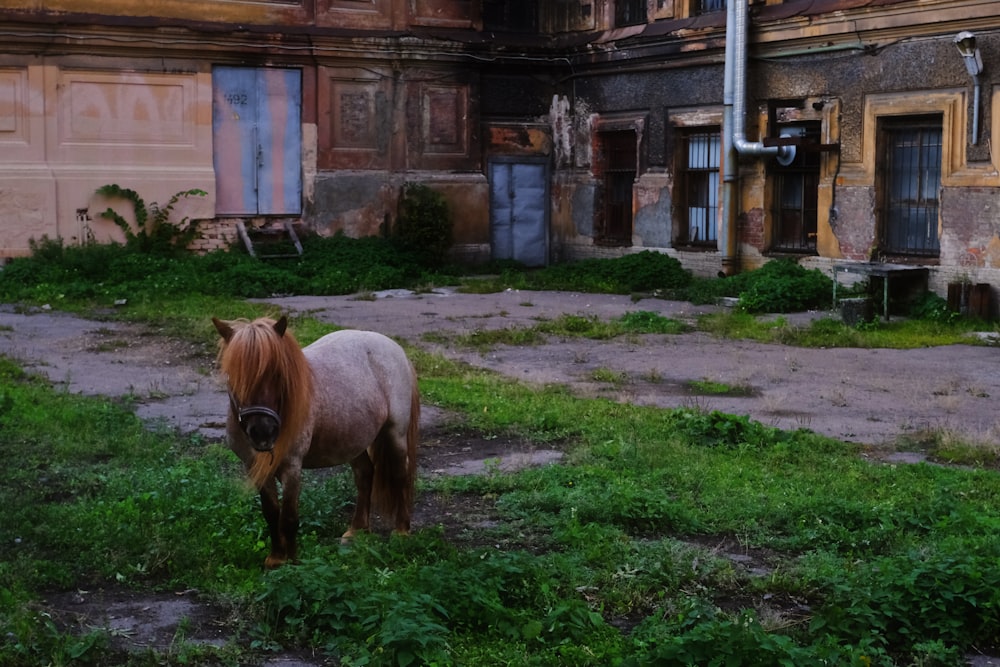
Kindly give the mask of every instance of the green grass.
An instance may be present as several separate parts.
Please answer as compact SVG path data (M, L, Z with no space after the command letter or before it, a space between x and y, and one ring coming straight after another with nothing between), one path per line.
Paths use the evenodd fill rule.
M744 339L803 347L845 347L911 349L954 344L981 345L985 343L970 334L976 331L993 331L996 325L960 319L948 322L916 319L900 319L868 323L857 329L830 317L816 319L807 325L793 326L786 317L766 318L739 311L727 311L698 316L696 328L722 338Z
M125 401L68 395L0 357L0 448L7 463L0 504L0 665L114 665L249 664L278 649L314 651L349 665L610 665L705 664L724 659L738 665L949 665L974 648L996 651L1000 628L1000 479L993 439L970 443L941 432L920 434L921 447L936 459L971 464L974 468L872 464L852 445L801 431L784 432L741 417L691 408L667 410L575 397L566 388L528 386L412 348L425 402L463 414L462 427L565 448L563 463L514 473L420 480L419 495L451 507L474 506L490 519L456 529L431 514L408 540L365 535L348 549L338 543L353 495L349 471L307 478L302 500L302 564L262 575L259 568L267 545L256 499L243 483L235 458L218 445L143 426ZM206 258L136 256L99 246L76 251L45 244L33 260L13 262L0 273L0 298L149 323L157 333L184 338L213 350L217 336L208 320L275 314L272 307L240 298L290 292L344 293L453 280L446 272L430 275L377 240L352 243L340 238L313 244L308 260L263 265L217 254ZM225 647L185 644L128 656L115 651L105 632L75 633L57 625L39 602L47 592L93 588L145 591L196 589L242 621ZM745 311L771 300L802 278L819 298L824 288L817 276L778 266L754 289L748 276L716 282L692 280L665 258L643 253L631 260L528 272L507 265L476 286L682 294L747 294ZM739 312L700 317L696 326L715 335L805 346L914 347L965 342L968 330L994 326L962 321L931 303L923 317L851 328L827 318L804 327ZM548 336L592 338L681 333L690 325L639 310L612 321L574 315L442 341L478 346L531 344ZM330 330L331 326L301 315L291 324L304 345ZM707 379L692 388L708 393L739 390ZM128 296L128 306L109 310L111 301Z
M865 664L909 664L988 644L1000 631L1000 575L988 555L1000 551L1000 480L994 471L870 464L852 446L803 431L783 432L740 417L689 409L665 410L576 398L559 387L536 389L415 350L425 401L468 415L465 427L512 433L534 441L570 443L566 463L515 473L421 481L420 493L487 504L496 520L451 536L430 517L410 540L365 537L346 550L337 543L352 493L348 474L310 480L303 496L303 564L261 577L258 569L266 546L255 500L241 482L234 457L217 446L145 429L124 405L65 394L3 361L0 442L7 457L19 462L0 488L0 586L5 592L0 660L15 667L79 653L77 664L124 664L101 637L70 636L48 625L33 601L42 591L115 586L149 590L194 588L251 616L236 643L243 660L268 647L307 648L339 657L347 664L605 664L704 663L724 650L743 657L741 664ZM764 573L754 574L709 544L722 544L757 561ZM789 612L770 600L807 600L810 610ZM207 663L235 650L230 646L200 654ZM159 664L180 664L178 654L161 655Z
M706 395L715 395L746 396L752 394L753 389L744 385L734 385L706 379L701 380L692 380L687 383L688 388L694 393Z

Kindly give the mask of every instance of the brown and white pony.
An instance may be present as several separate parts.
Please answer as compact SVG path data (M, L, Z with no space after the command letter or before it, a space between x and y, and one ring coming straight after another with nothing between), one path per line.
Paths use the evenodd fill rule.
M301 470L351 463L357 491L356 508L344 540L369 527L369 516L372 505L386 517L393 516L395 532L409 532L413 500L420 405L416 373L400 345L376 332L349 330L333 332L302 349L287 328L287 318L232 321L212 320L221 338L218 364L227 377L230 400L227 428L229 446L245 464L250 479L260 493L262 509L270 534L271 550L264 565L271 569L296 558Z

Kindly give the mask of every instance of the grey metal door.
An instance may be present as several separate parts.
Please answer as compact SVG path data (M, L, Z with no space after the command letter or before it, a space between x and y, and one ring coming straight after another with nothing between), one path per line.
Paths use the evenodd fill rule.
M233 215L297 215L301 209L301 71L294 69L224 67L213 68L213 116L214 160L217 190L217 213Z
M515 260L527 266L544 266L548 262L548 169L546 160L522 161L491 160L489 166L491 241L493 259Z

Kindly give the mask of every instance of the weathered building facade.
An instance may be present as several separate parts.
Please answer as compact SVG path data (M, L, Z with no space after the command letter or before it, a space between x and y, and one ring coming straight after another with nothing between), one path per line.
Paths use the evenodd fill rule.
M423 181L446 195L455 215L456 252L470 258L509 257L530 264L651 249L669 253L704 276L756 267L774 256L791 256L828 271L845 262L926 266L931 288L943 294L949 282L1000 284L1000 161L991 148L1000 120L993 112L1000 95L1000 4L990 0L754 0L748 4L711 0L342 0L201 1L69 0L42 2L0 0L0 257L24 254L30 238L59 236L70 242L114 237L115 227L95 214L106 206L93 192L109 182L134 189L149 201L165 201L177 191L201 187L209 196L189 201L183 213L202 220L211 245L230 241L236 221L298 220L320 233L375 234L394 217L402 184Z

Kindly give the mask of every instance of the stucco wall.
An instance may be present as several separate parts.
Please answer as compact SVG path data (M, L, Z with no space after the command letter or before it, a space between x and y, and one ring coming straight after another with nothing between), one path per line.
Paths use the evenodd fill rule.
M0 164L0 256L9 257L28 253L28 239L46 236L72 242L121 238L118 228L96 215L110 204L94 194L99 187L113 183L136 191L148 203L164 203L177 192L198 187L211 193L214 188L211 131L211 75L196 71L163 73L157 72L122 71L122 62L68 60L41 64L15 64L8 61L0 67L0 141L5 155ZM180 217L206 218L214 216L214 197L210 195L183 203L177 212Z

